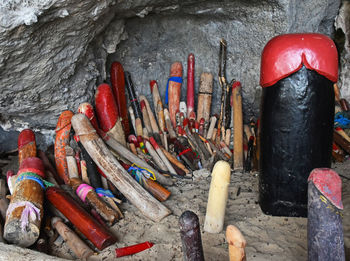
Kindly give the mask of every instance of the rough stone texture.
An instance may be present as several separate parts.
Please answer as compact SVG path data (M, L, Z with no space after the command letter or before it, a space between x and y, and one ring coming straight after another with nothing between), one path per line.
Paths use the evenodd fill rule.
M96 83L96 79L100 76L99 64L104 64L105 57L98 57L99 52L94 50L92 42L100 40L96 36L100 34L111 21L114 16L114 10L111 6L115 2L111 0L91 1L77 1L69 0L65 1L43 0L39 1L11 0L5 0L0 3L0 85L2 89L0 99L0 120L6 128L38 127L44 129L53 128L59 115L63 110L70 109L75 111L79 103L91 99ZM116 44L123 31L119 28L120 35L116 34L114 38ZM119 27L123 27L123 23L119 23ZM104 49L101 44L99 48Z
M145 1L102 0L98 1L50 0L32 1L24 0L5 0L0 2L0 124L5 130L35 127L41 130L51 130L51 134L60 113L67 108L75 111L80 102L91 101L97 84L105 81L108 76L111 61L120 60L131 73L139 91L150 98L149 79L159 80L161 93L163 95L170 65L174 60L183 61L185 71L188 52L193 52L196 56L196 91L201 71L211 71L215 75L213 111L217 111L220 93L217 80L218 47L220 38L224 37L228 43L228 54L227 75L229 80L234 78L242 82L245 118L257 115L260 101L259 72L261 51L268 40L274 36L282 33L307 31L320 32L331 35L340 0L303 0L199 1L190 0L180 1L151 0ZM107 55L110 54L106 68Z
M190 52L194 52L196 61L195 74L196 83L195 88L198 92L200 73L205 72L211 72L214 76L214 89L212 109L212 113L219 113L221 91L218 81L218 58L220 38L225 38L228 44L227 77L229 81L235 79L242 82L243 90L243 106L245 121L257 116L259 111L261 86L259 86L260 68L260 55L266 43L274 36L285 33L300 32L320 32L331 36L333 32L333 23L339 7L339 1L324 0L320 1L301 1L277 0L275 1L202 1L198 2L190 1L177 5L173 3L168 10L152 7L145 8L140 11L138 17L134 17L127 20L125 29L128 35L128 39L119 45L116 53L110 56L107 64L108 68L113 60L119 60L124 65L124 69L130 71L139 93L145 94L151 100L149 81L153 79L158 81L161 95L164 96L169 71L172 61L182 61L184 68L184 82L182 86L182 100L185 100L186 84L187 57ZM145 13L149 14L144 17Z
M340 30L343 38L340 44L341 44L342 51L340 57L340 79L339 86L341 90L341 94L343 98L347 99L349 102L350 96L350 1L343 1L342 7L340 8L339 13L336 19L335 25L336 29Z

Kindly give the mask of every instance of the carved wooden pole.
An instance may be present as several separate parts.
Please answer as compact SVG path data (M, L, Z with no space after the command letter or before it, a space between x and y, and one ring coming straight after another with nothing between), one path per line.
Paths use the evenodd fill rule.
M232 90L233 104L233 111L234 115L233 115L234 137L234 145L233 162L233 166L235 170L243 170L244 157L243 154L243 122L242 105L241 86L240 82L237 81L233 83L232 87L233 91Z
M45 177L44 166L41 160L35 157L29 157L24 160L20 166L17 175L16 183L6 215L6 220L4 228L4 237L8 242L16 244L20 246L27 247L35 243L38 238L40 233L41 221L43 217L43 203L44 195L43 191L45 187L43 180Z
M176 114L179 110L179 105L181 96L182 72L183 71L182 64L179 62L174 62L171 67L170 72L170 76L168 80L167 92L168 98L166 95L166 100L168 99L169 102L168 105L170 115L170 119L172 123L173 127L176 127L176 121L175 116Z
M51 221L52 225L52 227L56 229L59 234L64 240L72 251L76 256L77 258L82 259L86 259L95 253L94 252L68 227L64 224L61 218L57 217L53 217Z
M194 101L194 88L195 78L194 80L195 74L195 57L192 53L188 55L187 70L187 115L188 119L193 120L195 120L196 116L194 109L195 104Z
M64 191L62 189L54 187L49 187L46 191L46 198L80 231L89 240L100 250L101 250L115 243L116 242L116 238L93 218L71 197Z
M210 73L202 73L201 76L200 81L200 85L198 94L197 115L197 122L199 122L203 117L205 122L208 122L209 120L211 109L212 94L213 82L213 75Z
M107 221L109 225L113 225L120 217L117 212L116 212L105 203L102 199L102 198L97 195L93 187L90 186L84 183L78 178L74 178L70 179L70 185L71 185L73 189L82 201L90 206L97 211L97 212L103 219Z
M169 209L164 206L155 199L136 182L124 169L111 153L100 137L97 134L86 117L81 114L77 114L72 119L73 128L87 151L95 162L108 178L129 201L133 204L147 217L154 221L159 221L171 213Z
M67 165L65 147L69 144L69 140L71 128L71 119L74 114L70 111L66 111L62 112L58 120L55 131L56 131L55 146L55 160L57 172L60 177L64 182L64 183L68 184L69 180L68 169Z
M24 129L26 130L21 131L18 137L18 153L19 165L21 165L22 161L27 158L30 157L36 157L37 155L35 136L35 135L33 131L29 129Z
M121 118L121 122L123 127L124 133L126 137L131 134L130 133L130 129L128 117L127 104L125 92L125 80L124 71L122 66L121 63L117 62L113 62L111 66L110 75L112 88L118 109L119 115Z
M123 120L119 115L118 109L113 96L112 90L108 84L102 84L98 86L96 91L95 98L96 110L100 125L101 129L109 135L125 146L126 144L125 136L121 121Z

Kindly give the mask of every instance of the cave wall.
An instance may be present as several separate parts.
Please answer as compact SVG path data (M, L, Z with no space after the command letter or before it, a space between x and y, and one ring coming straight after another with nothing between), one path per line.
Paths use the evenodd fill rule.
M0 2L0 126L6 130L20 130L29 127L52 136L59 114L64 110L69 109L74 111L81 102L92 100L97 84L108 80L110 62L117 59L124 64L125 69L131 71L138 92L150 96L149 80L154 79L158 80L163 95L171 63L178 60L183 62L185 71L188 53L193 52L196 57L196 89L200 73L204 71L213 72L215 80L214 84L215 92L213 111L217 110L220 92L217 80L219 39L223 37L228 43L228 53L227 76L229 80L234 78L242 82L245 118L256 116L259 105L260 94L259 79L261 51L268 40L277 34L296 32L320 32L332 36L334 29L333 24L339 9L340 0L274 0L260 1L256 0L216 1L167 1L163 0L137 1L107 0L91 1L54 0L28 1L24 0L5 0Z

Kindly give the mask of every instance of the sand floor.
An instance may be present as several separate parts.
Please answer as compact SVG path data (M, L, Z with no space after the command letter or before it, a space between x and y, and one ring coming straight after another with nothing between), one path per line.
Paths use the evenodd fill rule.
M258 204L258 173L232 173L225 219L225 227L230 224L237 226L243 234L247 242L246 252L248 260L307 260L307 218L273 217L263 214ZM179 216L186 210L191 210L198 215L202 230L204 221L209 187L211 177L193 181L178 180L173 186L167 188L172 192L171 197L164 203L173 213L158 223L148 220L131 204L123 203L121 209L126 217L113 226L113 231L119 240L116 244L107 248L91 259L98 260L111 260L115 259L114 249L147 241L155 243L152 248L132 256L119 258L118 260L140 260L144 261L151 260L183 260L178 223ZM202 231L202 241L204 250L205 260L228 260L228 245L226 241L224 231L218 234L207 233ZM350 256L350 181L342 177L343 185L343 202L344 206L343 219L345 245L348 260ZM53 245L55 255L70 259L75 259L67 249L64 243L60 237ZM340 174L350 178L350 159L343 164L336 164L332 167ZM2 173L6 173L4 168Z

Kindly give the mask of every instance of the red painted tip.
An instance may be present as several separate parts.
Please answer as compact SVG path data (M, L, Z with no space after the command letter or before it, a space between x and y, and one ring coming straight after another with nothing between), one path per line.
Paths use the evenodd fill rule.
M8 170L6 174L6 180L8 181L9 178L15 175L14 171L10 170Z
M90 121L92 125L95 129L97 129L99 128L98 124L97 119L95 116L95 114L93 106L89 103L86 102L79 105L78 109L78 113L84 114Z
M254 140L254 136L253 135L249 137L249 141Z
M243 147L244 151L248 151L248 145L247 144L243 144Z
M200 125L204 125L205 121L205 119L203 118L201 118L199 123Z
M75 135L74 134L74 139L77 143L81 141L80 140L79 136Z
M116 123L117 119L119 118L118 109L111 89L109 85L107 84L100 84L97 89L95 96L95 100L96 110L100 125L102 130L106 132L107 132L112 128L113 128Z
M174 62L171 66L170 73L170 77L182 77L182 70L183 70L181 62Z
M197 129L198 131L199 127L199 124L196 120L195 125L195 129Z
M57 132L64 128L70 124L71 124L71 118L73 117L74 113L68 110L64 111L63 111L59 117L58 120L55 131Z
M20 149L24 146L28 144L34 142L35 144L35 136L34 132L30 129L26 129L22 131L21 131L18 137L18 149Z
M132 166L128 164L127 164L122 161L119 161L122 166L125 170L127 170Z
M185 118L183 122L183 126L186 127L189 123L189 119L187 118Z
M194 54L192 53L191 52L188 56L188 63L192 62L195 58Z
M336 131L341 131L344 130L340 127L336 127Z
M137 139L135 135L131 134L130 136L129 134L128 141L133 143L137 142Z
M313 170L312 171L308 179L308 181L309 181L313 182L317 189L335 206L340 209L343 209L343 205L341 199L342 182L339 176L336 172L331 169L327 168L317 168Z
M158 85L157 84L157 81L155 80L151 80L150 83L151 92L153 93L153 90L154 86Z
M157 150L159 149L159 146L153 137L150 137L149 140L152 145L156 151Z
M142 100L140 102L140 107L142 112L143 110L144 109L146 105L145 106L145 102L146 101Z
M137 136L137 142L139 143L143 142L143 138L141 136Z
M98 167L97 170L102 177L107 178L103 171Z
M29 157L25 159L24 159L21 164L18 171L17 175L20 175L21 173L28 172L32 172L42 177L43 178L45 178L45 168L43 163L41 159L36 157Z
M232 89L234 89L238 87L241 87L241 83L239 81L235 81L232 85Z

